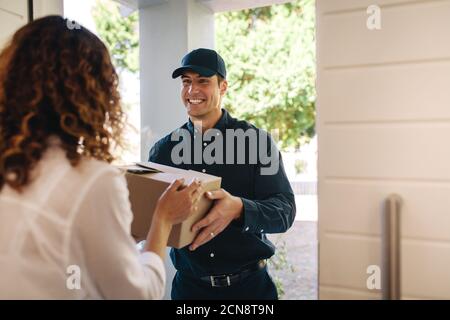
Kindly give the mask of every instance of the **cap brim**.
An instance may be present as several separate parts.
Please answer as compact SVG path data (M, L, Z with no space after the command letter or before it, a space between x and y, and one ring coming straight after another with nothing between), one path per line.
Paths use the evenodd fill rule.
M217 72L213 70L204 67L192 65L186 65L175 70L172 74L172 78L174 79L180 76L185 72L188 71L192 71L199 74L200 75L206 77L210 77L216 74Z

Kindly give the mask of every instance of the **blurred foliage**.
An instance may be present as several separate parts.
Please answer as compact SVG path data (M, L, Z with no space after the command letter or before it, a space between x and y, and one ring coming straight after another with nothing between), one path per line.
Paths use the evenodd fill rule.
M297 149L303 144L308 142L315 133L315 101L316 97L315 86L315 0L298 0L290 3L234 12L216 14L216 41L217 49L226 62L228 75L229 90L222 105L239 118L244 119L270 132L277 130L281 149Z
M315 133L315 4L314 0L298 0L290 3L233 12L216 14L216 39L217 49L226 61L228 72L229 91L222 105L239 118L244 119L272 133L276 132L282 150L297 149L303 144L308 142ZM119 4L109 0L97 0L93 10L93 15L99 35L107 46L119 72L125 70L135 73L139 70L139 48L138 11L124 18L120 13Z
M110 0L96 0L96 4L93 8L92 14L96 25L97 32L108 48L112 57L114 64L119 72L125 70L135 73L139 70L139 33L138 29L139 25L138 21L139 17L138 10L124 18L119 11L119 4Z
M305 173L307 169L308 165L307 161L299 159L295 160L295 171L297 175L300 174Z
M277 249L274 256L271 257L268 261L269 270L273 270L272 277L278 292L279 299L283 298L285 294L284 286L287 284L283 282L284 279L279 275L283 270L287 270L293 273L297 271L295 268L288 260L287 255L288 257L287 246L286 241L281 239L281 237L278 237L275 243Z
M139 16L137 11L127 16L122 15L120 9L120 4L111 0L96 0L95 4L92 8L92 14L96 27L97 33L108 49L117 72L119 73L119 88L122 98L121 104L127 118L126 124L123 134L125 138L123 141L124 145L115 151L116 160L114 163L118 165L129 163L138 157L140 140L139 137L139 131L131 122L128 118L139 107L139 103L125 99L125 93L132 89L129 83L123 82L125 74L130 73L138 78L139 64Z

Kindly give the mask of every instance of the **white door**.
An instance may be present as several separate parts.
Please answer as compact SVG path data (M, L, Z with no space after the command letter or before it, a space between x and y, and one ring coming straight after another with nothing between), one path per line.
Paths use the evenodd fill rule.
M377 299L381 297L380 290L367 288L367 268L372 265L381 266L381 217L385 200L389 194L396 193L402 196L400 261L401 299L429 298L450 299L450 0L317 0L318 103L319 183L319 299ZM367 8L376 2L380 9L381 29L369 30L366 20L370 19L370 27L377 26L376 7L367 12Z
M2 48L16 30L28 22L28 11L27 0L0 0L0 49Z

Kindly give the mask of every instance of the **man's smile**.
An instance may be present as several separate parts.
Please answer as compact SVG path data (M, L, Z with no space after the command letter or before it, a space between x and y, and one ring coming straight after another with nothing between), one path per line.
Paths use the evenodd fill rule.
M188 103L193 105L197 105L202 103L206 101L205 99L187 99Z

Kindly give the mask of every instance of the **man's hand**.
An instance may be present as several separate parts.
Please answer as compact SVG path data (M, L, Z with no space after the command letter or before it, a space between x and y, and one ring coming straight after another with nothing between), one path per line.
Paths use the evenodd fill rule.
M192 228L193 232L202 229L188 249L192 251L209 241L221 232L230 224L232 220L238 219L241 215L243 210L243 203L241 198L233 196L222 188L221 190L208 192L205 194L209 199L216 200L214 206L207 215L207 216L195 224Z

